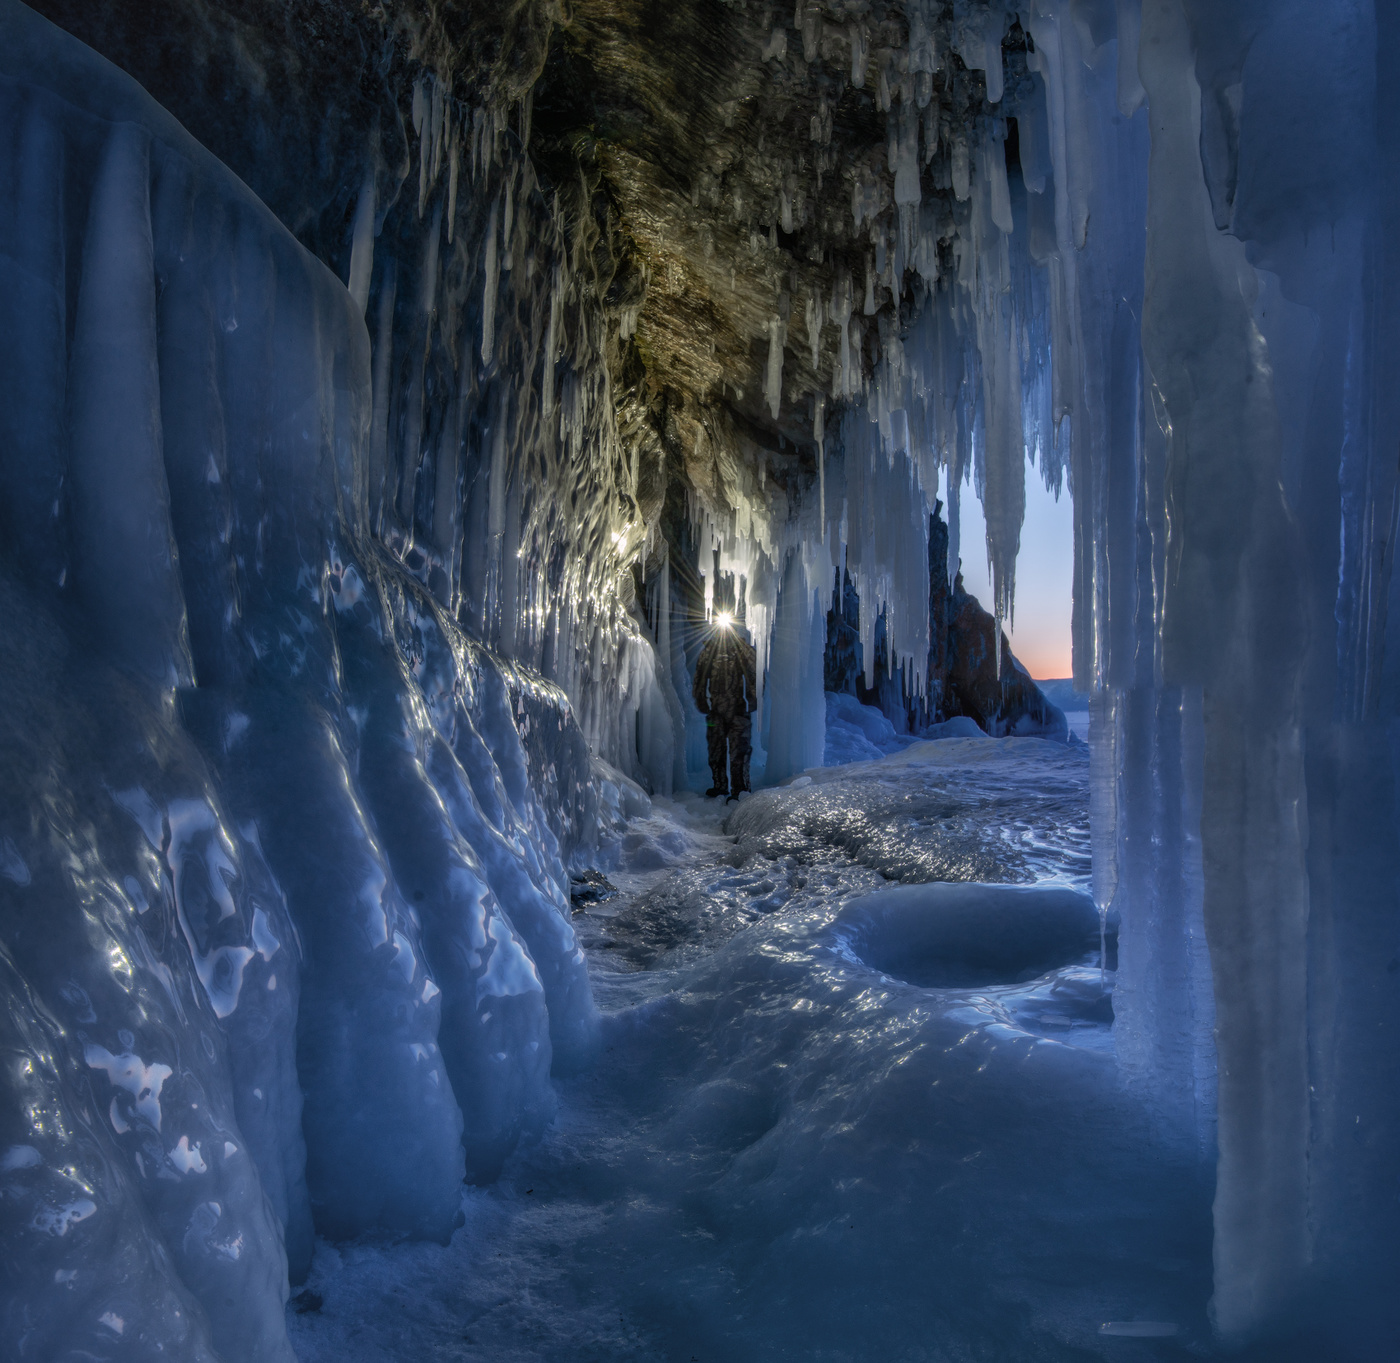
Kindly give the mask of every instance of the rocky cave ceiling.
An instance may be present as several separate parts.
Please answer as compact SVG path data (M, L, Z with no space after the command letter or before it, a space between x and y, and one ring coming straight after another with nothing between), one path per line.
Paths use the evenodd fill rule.
M643 473L636 486L643 519L654 519L673 473L719 506L727 499L724 459L739 459L781 482L813 478L819 395L840 394L843 307L862 319L848 383L868 376L892 330L907 324L933 276L956 269L952 255L973 125L1012 116L1026 75L1027 40L1014 19L967 4L821 0L774 5L763 0L576 0L572 3L341 4L328 0L37 0L39 10L130 72L260 195L311 250L347 279L354 215L367 161L374 163L380 205L414 192L414 94L427 72L462 110L494 109L505 137L527 152L538 192L590 230L593 289L616 326L606 351L619 438ZM775 328L782 346L781 400L773 412L770 353ZM1001 45L991 102L977 44L993 52ZM994 123L1015 162L1015 122ZM936 243L937 260L913 260L916 242ZM486 216L464 193L463 216Z

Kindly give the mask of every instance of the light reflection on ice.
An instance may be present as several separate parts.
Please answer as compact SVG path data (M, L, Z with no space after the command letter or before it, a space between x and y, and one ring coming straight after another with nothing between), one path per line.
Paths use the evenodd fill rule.
M499 914L492 916L488 929L489 936L495 944L489 957L486 970L477 982L478 1007L486 998L514 996L532 992L542 992L542 986L534 965L519 942Z
M139 1056L130 1052L114 1055L100 1045L88 1044L84 1051L85 1062L92 1068L104 1070L113 1086L132 1096L130 1102L123 1105L156 1131L160 1131L162 1119L160 1097L164 1084L174 1072L170 1066L156 1061L147 1066ZM119 1110L115 1098L112 1111Z

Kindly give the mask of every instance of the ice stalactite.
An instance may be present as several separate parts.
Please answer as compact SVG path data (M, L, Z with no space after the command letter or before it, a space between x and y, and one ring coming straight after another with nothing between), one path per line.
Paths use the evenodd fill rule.
M772 630L771 677L779 681L781 689L769 693L767 733L767 780L783 780L819 763L825 742L826 718L822 662L825 645L825 602L821 584L810 583L799 553L788 553L783 572Z
M859 412L847 414L842 426L842 447L844 452L845 564L862 602L861 631L867 685L873 685L876 621L884 610L891 666L906 666L917 687L922 687L929 647L927 523L924 497L912 459L902 450L887 458L876 428Z
M1163 630L1165 675L1204 685L1202 836L1205 923L1217 980L1215 1015L1219 1056L1219 1182L1216 1203L1216 1324L1226 1336L1240 1336L1288 1312L1309 1265L1306 803L1302 738L1301 676L1305 638L1291 623L1302 615L1301 538L1283 495L1280 424L1266 345L1251 315L1248 260L1241 242L1216 230L1201 162L1201 140L1190 28L1184 11L1150 0L1144 8L1143 80L1158 129L1152 145L1143 354L1171 426L1166 495L1191 532L1172 557Z
M377 202L377 189L374 165L372 161L366 172L355 209L351 255L347 287L362 313L367 309L372 275Z
M781 317L774 317L769 324L769 347L764 391L765 399L775 420L779 417L782 395L783 350L786 339L786 324Z

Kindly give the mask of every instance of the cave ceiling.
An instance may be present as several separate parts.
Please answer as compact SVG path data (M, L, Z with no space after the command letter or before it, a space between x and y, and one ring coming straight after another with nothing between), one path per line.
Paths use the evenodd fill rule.
M984 77L952 56L937 73L909 73L910 28L902 3L777 6L708 0L684 6L659 0L579 0L554 32L534 99L533 152L552 169L561 144L597 168L613 209L623 298L642 300L617 390L621 408L642 404L649 420L633 415L627 426L680 446L691 483L709 491L716 483L706 460L713 448L759 448L779 478L787 464L811 465L816 394L832 391L839 331L830 321L831 301L849 279L856 311L868 315L861 368L870 372L887 329L901 326L921 300L922 282L910 267L897 282L874 242L883 235L892 254L898 211L892 200L891 77L906 82L921 125L921 149L937 148L921 169L922 213L935 224L946 257L958 210L948 158L952 132L989 113ZM764 394L771 328L777 320L785 336L781 403L775 417ZM814 299L828 312L813 343L808 321ZM866 222L856 227L852 198L864 193ZM1018 28L1006 43L1015 62ZM868 274L882 275L867 294Z
M948 274L961 205L954 192L953 146L980 120L1014 112L1017 81L1025 79L1024 36L1013 20L1002 42L1007 92L991 105L983 72L962 63L955 28L967 18L939 0L917 6L915 35L903 0L811 0L778 6L756 0L574 0L570 3L333 3L328 0L136 0L97 6L78 0L38 0L36 7L130 72L257 192L310 249L346 278L350 232L366 145L375 144L390 194L411 193L413 83L431 71L464 107L495 103L533 164L538 187L596 225L593 246L600 302L615 315L618 342L608 350L618 432L644 469L668 468L719 506L733 495L725 461L757 462L778 483L812 478L818 396L833 393L840 329L830 320L848 286L861 327L858 369L868 376L890 331L907 324L929 286L906 257L894 279L894 240L900 228L893 173L900 137L918 137L916 229L938 242L938 274ZM773 328L784 343L779 410L764 396ZM669 475L642 479L642 516L655 516Z

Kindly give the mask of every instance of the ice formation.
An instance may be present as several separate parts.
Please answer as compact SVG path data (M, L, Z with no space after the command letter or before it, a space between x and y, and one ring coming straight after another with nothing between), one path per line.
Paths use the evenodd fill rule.
M464 1177L491 1177L521 1132L539 1129L552 1112L549 1068L586 1059L597 1020L571 925L559 842L526 776L526 704L568 717L564 696L487 655L370 535L373 410L369 344L351 296L250 194L131 82L18 6L4 8L4 207L5 535L28 573L5 579L5 770L31 773L32 784L5 783L5 961L14 1105L6 1110L7 1336L28 1358L64 1357L123 1343L143 1356L290 1358L280 1304L310 1262L312 1225L334 1234L449 1235ZM588 781L567 746L540 735L560 783Z
M1090 696L1092 871L1076 863L1071 917L1119 926L1111 1046L1124 1093L1105 1098L1106 1051L1043 1061L1087 1099L1099 1137L1125 1112L1184 1169L1215 1161L1212 1324L1225 1347L1313 1339L1350 1358L1393 1336L1397 1230L1395 651L1386 647L1395 538L1400 105L1386 78L1400 33L1386 5L1202 0L828 0L677 7L656 27L609 5L317 8L314 43L298 15L153 1L149 16L62 0L39 5L151 89L17 2L0 0L0 745L0 951L7 1061L0 1153L5 1333L25 1357L291 1358L281 1305L310 1263L313 1237L448 1238L466 1180L489 1181L555 1111L554 1082L597 1054L599 1022L570 916L568 871L607 857L599 838L629 819L636 857L672 855L649 810L702 775L705 734L686 679L712 613L733 610L760 658L754 773L784 788L744 803L728 832L755 855L835 857L884 879L1018 881L993 838L933 839L940 795L904 787L910 761L989 763L1007 749L948 719L913 759L890 715L940 717L933 602L963 555L957 508L970 482L987 521L993 689L1005 690L1000 622L1012 618L1027 465L1075 498L1075 685ZM828 960L876 930L808 903L781 1005L795 1014L813 977L832 990L804 1072L847 1065L867 1035ZM851 582L866 688L883 656L884 717L825 687L826 607ZM675 1009L764 1010L773 937L751 961L715 956ZM790 1194L821 1201L801 1162L842 1109L805 1095L775 1163ZM888 1032L928 1057L966 1021L907 994ZM706 1103L769 1081L711 1057ZM995 1069L990 1112L1014 1108L1012 1071ZM877 758L893 784L821 765ZM989 1055L1015 1007L974 1028ZM1165 1322L1106 1320L1109 1340ZM1012 900L973 895L990 920Z

